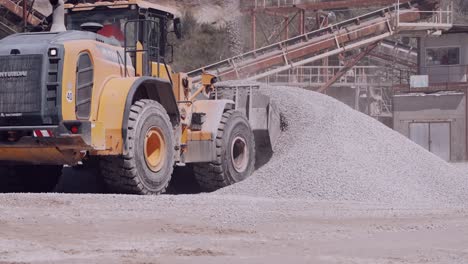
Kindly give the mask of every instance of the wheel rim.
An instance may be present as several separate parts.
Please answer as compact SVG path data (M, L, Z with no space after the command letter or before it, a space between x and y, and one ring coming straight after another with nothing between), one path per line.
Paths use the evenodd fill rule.
M245 139L241 137L237 137L232 141L231 150L231 158L234 169L238 172L244 172L247 168L249 161L249 151Z
M147 165L151 171L155 172L159 172L163 166L166 157L165 146L165 142L163 134L161 130L157 128L153 127L148 130L146 134L145 140L144 149L145 158Z

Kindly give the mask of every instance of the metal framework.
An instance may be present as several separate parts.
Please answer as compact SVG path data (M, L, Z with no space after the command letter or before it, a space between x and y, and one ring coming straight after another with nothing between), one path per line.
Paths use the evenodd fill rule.
M305 34L307 26L311 30L328 26L328 17L329 11L344 10L350 7L357 8L364 8L394 5L396 0L339 0L331 1L319 0L309 1L287 0L242 0L241 5L244 13L251 16L252 25L251 34L251 48L255 50L259 44L260 48L265 43L259 42L258 33L259 29L264 38L266 44L271 44L271 38L282 38L284 40L291 36L291 32L296 35L300 35ZM267 26L262 26L261 16L270 17L269 22L274 18L275 23L271 23L267 23ZM268 28L272 28L272 24L274 25L272 31L268 32ZM401 0L402 4L411 0ZM276 22L276 18L280 18L280 22Z
M343 71L343 66L300 66L290 70L274 74L259 80L271 85L280 85L284 86L291 85L297 86L309 89L316 90L324 86L332 78L342 71ZM336 79L334 83L335 86L344 87L350 87L370 85L384 86L389 87L396 83L390 81L384 73L386 70L379 66L366 66L358 65L345 72L341 77Z
M451 10L435 11L430 8L435 8L431 0L424 1L420 0L402 3L377 10L358 17L303 34L262 48L256 49L240 55L196 70L189 73L196 82L203 71L213 71L223 80L238 79L257 80L267 76L330 57L373 44L401 32L420 30L427 31L429 26L433 30L445 30L450 28L452 20ZM437 17L445 15L445 19L439 23L435 21L425 22L435 15ZM419 26L420 20L424 22Z
M372 6L387 6L395 4L396 0L339 0L331 1L321 0L309 1L287 0L242 0L240 4L244 7L243 11L246 12L254 10L261 12L265 12L286 13L299 10L329 10L346 9L350 7L357 8L362 8ZM400 3L406 3L412 0L400 0Z
M331 78L319 89L316 91L322 93L326 91L333 84L345 74L352 68L361 60L366 56L374 49L380 44L377 42L368 46L362 51L357 55L346 62L344 66Z
M35 0L0 0L0 31L4 36L22 31L29 25L35 26L41 23L46 17L33 8Z

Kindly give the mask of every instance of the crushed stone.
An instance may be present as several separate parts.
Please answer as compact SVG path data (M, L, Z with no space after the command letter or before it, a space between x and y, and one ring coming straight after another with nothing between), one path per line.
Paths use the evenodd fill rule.
M454 167L414 143L407 138L372 118L354 110L342 103L328 96L298 88L284 87L262 87L262 92L270 96L275 101L288 122L288 126L279 139L274 149L275 153L269 162L258 170L249 178L242 182L217 191L216 194L245 195L259 197L311 199L325 201L350 201L371 202L402 205L435 203L442 204L465 204L468 200L468 178Z

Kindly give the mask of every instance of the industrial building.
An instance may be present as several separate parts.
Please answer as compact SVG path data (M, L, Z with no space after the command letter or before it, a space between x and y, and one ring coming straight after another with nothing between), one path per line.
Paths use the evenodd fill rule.
M418 74L412 77L411 83L407 87L399 86L393 98L394 128L420 145L447 161L462 161L467 159L467 111L466 102L468 52L468 26L455 26L451 29L439 36L430 36L419 38L419 45Z

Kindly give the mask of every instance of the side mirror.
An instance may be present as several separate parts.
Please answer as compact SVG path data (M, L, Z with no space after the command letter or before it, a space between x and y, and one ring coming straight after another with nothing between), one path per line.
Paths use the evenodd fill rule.
M174 32L177 38L177 39L181 39L182 37L182 27L181 20L180 18L176 18L173 20L174 26L173 24L174 28Z

